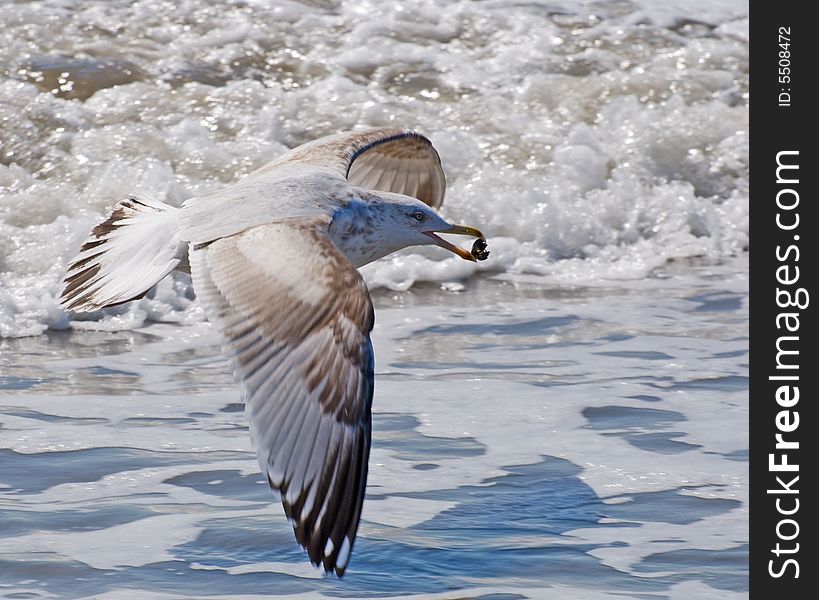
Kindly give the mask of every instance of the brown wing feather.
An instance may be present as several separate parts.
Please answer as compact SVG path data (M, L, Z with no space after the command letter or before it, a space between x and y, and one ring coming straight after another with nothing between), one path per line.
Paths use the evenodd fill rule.
M327 236L328 217L265 224L191 250L190 259L195 288L213 323L221 331L236 379L242 383L254 441L261 466L271 486L280 491L285 512L292 521L297 541L308 551L312 562L340 575L344 574L357 530L365 491L371 432L371 408L374 374L370 337L374 316L366 285L354 267L340 254Z

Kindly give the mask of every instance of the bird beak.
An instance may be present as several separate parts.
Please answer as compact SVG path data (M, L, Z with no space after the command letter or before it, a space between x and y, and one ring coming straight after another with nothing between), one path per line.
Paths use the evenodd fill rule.
M485 237L483 233L477 229L472 227L460 225L454 225L449 228L439 230L436 232L425 232L423 233L432 239L434 244L451 251L462 258L473 262L477 261L476 257L467 250L451 243L437 236L436 233L456 234L461 235L467 235L475 237L485 241Z

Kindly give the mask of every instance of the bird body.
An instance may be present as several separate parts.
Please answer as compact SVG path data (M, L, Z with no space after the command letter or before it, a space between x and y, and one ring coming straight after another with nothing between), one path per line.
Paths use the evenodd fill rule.
M356 268L409 245L437 244L473 261L472 254L438 237L435 232L465 234L485 239L477 229L448 223L434 211L443 201L445 182L438 155L427 138L408 130L381 129L326 137L295 148L231 186L187 200L178 209L136 194L118 203L84 244L68 269L60 302L73 311L90 311L140 298L174 269L189 267L196 295L223 340L223 348L242 390L259 464L271 487L279 491L286 515L291 520L297 541L306 549L311 561L340 576L346 569L358 527L366 485L374 378L374 356L370 335L375 319L369 292Z
M259 173L253 173L235 184L212 193L187 200L180 209L180 236L192 244L200 244L238 233L253 226L278 220L334 213L343 203L349 192L350 185L344 180L306 165L288 166L278 170L267 171L267 177Z

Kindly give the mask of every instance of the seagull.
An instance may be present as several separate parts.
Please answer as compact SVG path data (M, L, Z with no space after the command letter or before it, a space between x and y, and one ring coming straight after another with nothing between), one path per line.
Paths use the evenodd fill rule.
M177 208L135 193L116 204L104 220L95 227L67 269L60 304L70 311L87 312L139 299L174 269L190 272L196 296L222 339L224 352L240 386L260 467L272 489L277 490L296 537L314 565L340 577L346 571L358 528L366 486L371 438L371 409L374 387L373 304L358 268L407 246L438 245L471 262L488 257L484 235L476 228L448 223L437 212L445 195L445 178L439 155L428 138L412 130L381 128L332 135L298 146L224 189L190 198ZM476 237L472 253L439 237L439 232Z

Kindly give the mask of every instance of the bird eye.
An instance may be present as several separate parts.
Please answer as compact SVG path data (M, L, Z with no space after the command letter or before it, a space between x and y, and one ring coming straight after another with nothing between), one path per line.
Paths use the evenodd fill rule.
M411 215L416 221L421 222L425 219L425 215L423 212L417 211L419 212L416 212Z

